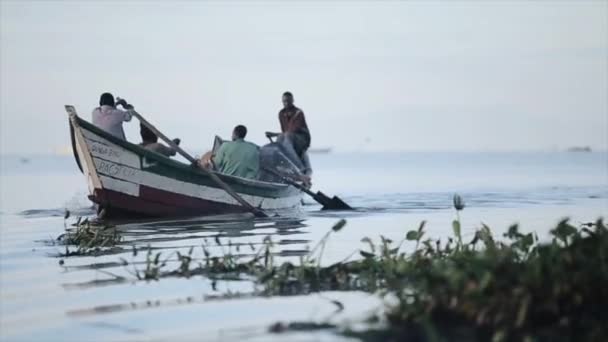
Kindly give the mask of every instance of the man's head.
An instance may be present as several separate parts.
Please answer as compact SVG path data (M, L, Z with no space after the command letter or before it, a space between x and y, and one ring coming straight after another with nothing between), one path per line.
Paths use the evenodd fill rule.
M158 141L158 137L149 129L144 125L140 123L140 134L143 142L146 143L155 143Z
M113 95L110 93L103 93L100 98L99 105L100 103L100 106L106 105L114 107L115 105L115 101Z
M292 93L288 91L287 91L283 93L282 97L282 101L284 108L288 108L292 107L294 102L294 98Z
M246 137L247 133L247 129L246 127L242 125L239 125L234 128L232 136L232 140L244 139Z

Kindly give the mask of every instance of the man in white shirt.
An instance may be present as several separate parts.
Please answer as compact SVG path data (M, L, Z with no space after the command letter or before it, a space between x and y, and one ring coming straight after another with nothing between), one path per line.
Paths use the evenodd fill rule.
M126 140L125 134L121 123L130 121L132 117L131 111L134 106L127 104L126 100L120 99L116 104L112 94L108 93L103 93L100 98L100 107L95 108L92 113L92 120L93 124L102 129L121 139ZM128 110L124 111L116 108L116 105L121 105Z

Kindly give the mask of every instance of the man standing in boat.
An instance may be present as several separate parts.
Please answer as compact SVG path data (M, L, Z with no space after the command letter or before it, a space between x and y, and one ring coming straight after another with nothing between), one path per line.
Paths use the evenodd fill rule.
M92 120L93 124L102 129L121 139L126 140L125 134L122 126L123 122L129 122L132 117L131 110L134 108L123 99L119 99L119 101L115 103L114 96L110 93L103 93L100 98L100 107L94 108L92 115ZM117 105L122 105L126 110L126 111L116 108Z
M294 105L294 98L292 93L288 91L282 94L283 109L280 110L278 115L282 133L266 132L267 138L278 137L276 141L285 147L285 151L290 158L297 157L304 166L304 171L305 176L303 180L308 183L310 182L310 176L312 172L307 152L311 142L311 136L306 121L305 116L302 110Z

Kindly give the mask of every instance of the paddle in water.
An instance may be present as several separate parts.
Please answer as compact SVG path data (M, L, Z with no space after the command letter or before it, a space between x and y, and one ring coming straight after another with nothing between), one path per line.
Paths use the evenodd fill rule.
M289 177L281 174L280 172L273 170L269 168L262 168L266 171L278 177L284 181L284 182L293 186L312 197L315 201L322 205L322 210L354 210L353 208L337 196L329 197L319 190L315 193L310 190L301 184L300 184Z

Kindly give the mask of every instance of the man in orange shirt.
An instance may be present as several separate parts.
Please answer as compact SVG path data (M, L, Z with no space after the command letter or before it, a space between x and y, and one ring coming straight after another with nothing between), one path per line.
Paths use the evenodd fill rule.
M282 100L284 108L280 110L279 115L278 114L282 133L292 144L295 151L300 159L309 147L311 140L311 136L306 121L305 116L302 110L294 105L294 98L291 92L285 92L282 97ZM273 137L280 136L279 133L266 132L267 137Z
M278 114L282 133L266 132L267 138L278 137L277 142L285 146L288 154L293 155L299 159L304 166L304 173L308 179L312 173L309 160L306 152L310 146L311 140L311 136L306 121L305 116L302 110L294 105L294 98L292 92L285 92L282 97L283 107Z

